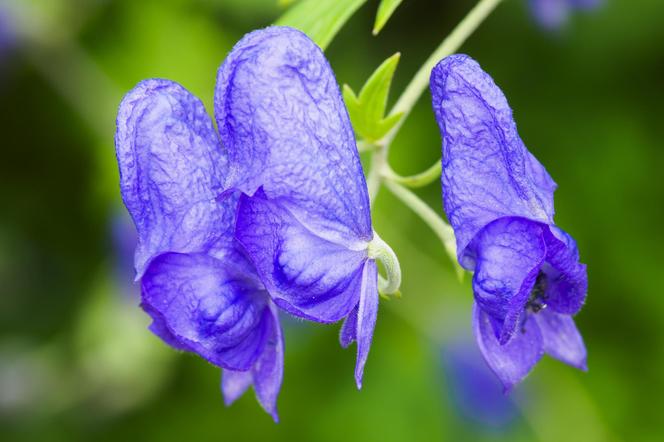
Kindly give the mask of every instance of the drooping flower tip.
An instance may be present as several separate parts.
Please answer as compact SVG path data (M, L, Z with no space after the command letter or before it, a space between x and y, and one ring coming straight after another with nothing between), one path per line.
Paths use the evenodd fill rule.
M585 368L586 351L581 337L571 317L579 311L585 300L587 289L586 265L581 264L574 239L554 224L553 195L556 185L544 168L526 148L519 136L506 98L487 73L471 58L465 55L453 55L441 61L432 71L431 86L433 105L443 140L442 181L444 207L455 233L460 265L473 272L473 289L476 307L473 316L475 334L482 353L507 390L524 378L544 353L578 368Z

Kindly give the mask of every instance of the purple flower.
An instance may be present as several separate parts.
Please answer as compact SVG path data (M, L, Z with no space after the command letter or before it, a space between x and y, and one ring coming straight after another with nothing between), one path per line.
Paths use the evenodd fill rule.
M252 383L260 404L277 420L276 401L282 379L283 363L283 341L276 311L252 264L244 257L233 237L238 197L225 191L224 183L230 173L228 156L201 102L181 86L171 81L153 79L140 82L121 102L117 120L116 147L122 197L139 233L135 256L136 278L141 280L142 308L154 319L150 329L165 342L177 349L196 353L211 363L223 368L222 389L227 405L236 400Z
M473 285L475 304L473 317L476 339L487 362L503 383L507 390L524 378L544 353L581 369L586 370L586 349L571 316L579 311L585 300L587 288L586 266L580 263L575 241L553 223L553 195L556 185L544 168L529 152L520 138L505 96L478 64L467 55L453 55L441 61L432 71L431 82L433 106L443 139L442 181L444 206L456 236L459 264L474 272Z
M537 22L543 27L549 29L557 29L567 22L570 12L575 9L580 10L590 10L600 6L603 0L529 0L531 11Z
M340 339L344 347L355 341L359 344L355 376L359 388L375 325L378 305L377 268L370 249L379 240L372 230L368 193L350 121L333 73L322 51L305 34L291 28L271 27L248 35L241 40L219 70L215 100L216 117L221 137L228 152L230 174L228 186L242 191L239 203L236 236L253 263L276 304L291 314L310 320L327 323L346 318Z

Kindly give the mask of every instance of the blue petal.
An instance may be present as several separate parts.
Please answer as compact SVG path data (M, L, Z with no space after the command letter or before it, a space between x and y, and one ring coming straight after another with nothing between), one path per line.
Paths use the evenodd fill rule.
M363 372L371 345L372 339L377 318L379 299L377 285L377 266L375 260L369 260L365 262L362 278L362 283L359 303L357 313L357 325L355 338L357 342L357 359L355 371L355 377L357 388L360 389L362 385Z
M252 196L261 185L267 198L285 206L316 235L352 249L372 239L368 193L349 118L332 71L323 53L306 35L292 28L272 27L246 35L235 47L219 70L215 98L215 113L222 141L228 149L231 173L228 185Z
M292 314L314 321L325 322L335 322L348 315L360 300L364 262L367 258L366 245L362 249L355 251L320 237L309 229L286 208L265 198L261 190L252 197L242 196L239 203L236 230L236 238L255 265L275 303Z
M582 338L573 320L570 316L556 313L546 309L533 316L539 327L543 341L543 347L545 352L558 360L585 371L587 367L586 361L587 357L586 349Z
M569 315L577 313L584 304L588 286L586 266L579 262L579 256L575 241L566 233L558 228L552 226L544 231L544 236L547 247L546 263L542 269L547 276L546 297L547 307L557 312Z
M445 210L456 235L459 261L466 269L473 270L473 262L468 255L467 246L482 228L496 219L507 216L518 216L549 224L553 224L553 192L556 185L543 167L528 151L519 136L506 98L490 77L480 68L479 64L466 55L453 55L442 60L434 69L431 76L431 88L434 110L443 138L443 161L442 184Z
M232 237L233 201L218 205L215 199L221 191L227 168L227 160L211 121L200 101L177 83L165 80L147 80L140 83L126 95L120 106L117 119L116 150L120 173L120 183L123 200L137 227L139 243L134 257L138 280L142 276L150 260L161 252L210 252L227 247Z
M266 342L269 328L264 325L271 317L267 306L268 296L261 284L253 274L247 271L249 264L240 262L226 263L203 254L177 254L169 253L161 255L153 260L142 279L142 306L155 320L152 330L166 342L180 348L195 352L213 364L235 370L248 370L258 358Z
M485 361L502 382L506 392L511 390L513 386L523 380L530 371L543 355L543 346L542 337L537 324L531 314L527 317L520 332L516 334L512 340L505 345L501 345L496 338L489 316L475 304L473 310L473 325L475 337Z
M283 377L283 352L284 346L282 333L277 314L276 308L270 303L270 318L262 325L267 328L268 339L260 356L250 371L235 371L224 368L222 379L222 391L226 405L230 405L246 391L253 383L257 398L262 407L278 422L278 417L276 404Z
M358 307L355 307L351 312L345 319L341 329L339 337L340 344L343 348L347 348L352 342L356 341L357 327L357 321Z
M251 370L241 371L237 371L226 369L222 369L222 376L221 387L225 405L229 406L242 396L253 382L253 374Z
M477 305L493 318L497 326L496 334L501 344L506 343L517 333L529 298L547 253L543 235L546 226L521 218L501 218L485 227L468 247L476 263L476 270L473 279L473 289Z
M269 328L268 338L264 350L252 369L254 387L258 401L267 412L272 416L275 421L278 421L277 406L276 404L283 377L283 369L284 347L283 336L279 322L276 308L270 304L270 319L267 325Z

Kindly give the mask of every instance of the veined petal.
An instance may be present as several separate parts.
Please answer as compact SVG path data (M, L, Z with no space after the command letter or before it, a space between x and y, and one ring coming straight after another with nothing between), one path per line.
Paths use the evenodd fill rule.
M341 328L339 338L340 344L343 348L347 348L351 343L356 341L358 313L358 307L355 307L351 312L345 319Z
M228 185L252 196L261 186L268 199L277 200L319 237L353 248L372 239L368 193L349 117L332 71L322 51L304 33L288 27L271 27L246 35L235 47L219 70L215 98L215 113L222 141L228 149L231 173Z
M525 314L525 308L535 284L547 252L543 236L546 226L523 218L503 218L491 223L482 230L468 248L476 263L473 279L473 289L476 302L480 308L490 315L497 325L496 336L501 344L505 344L516 334Z
M220 205L214 200L221 191L227 168L227 160L211 121L200 101L181 86L171 81L154 79L141 82L125 96L120 106L117 119L116 151L120 174L120 183L123 200L137 227L139 242L135 256L135 265L138 279L142 276L151 258L163 252L203 252L226 247L232 239L233 200Z
M582 338L571 316L556 313L546 309L533 316L539 327L542 336L544 352L563 362L580 369L586 371L587 367L586 361L587 357L586 349Z
M579 256L575 241L566 233L555 226L551 226L543 232L547 247L546 265L542 269L546 275L546 294L545 302L549 308L559 313L570 315L578 312L585 301L588 286L586 266L579 262Z
M280 390L283 377L284 342L276 308L270 303L269 307L270 311L270 319L267 325L269 330L268 337L264 350L252 369L254 387L258 401L267 412L272 416L275 421L278 421L277 406L277 398Z
M272 298L278 306L297 316L320 322L335 322L348 315L360 300L363 266L367 258L366 248L356 251L350 250L344 246L321 238L307 228L288 210L278 203L269 201L259 189L253 197L242 196L239 203L236 230L236 237L254 264Z
M142 279L142 307L156 320L152 330L168 343L177 342L177 347L195 352L213 364L235 370L247 370L254 364L266 342L269 328L264 325L272 316L267 306L268 295L256 277L246 270L251 268L249 263L235 263L223 262L209 256L200 254L179 254L169 253L161 255L153 260ZM163 329L169 333L160 333Z
M282 332L280 327L276 308L269 303L270 317L263 325L267 330L267 339L259 357L252 368L246 371L235 371L224 368L222 378L222 391L226 405L230 405L246 391L249 386L253 384L257 399L263 408L278 422L278 417L276 404L283 377L283 358L284 346Z
M452 55L441 61L433 70L431 76L431 90L434 110L443 139L442 180L444 207L456 235L459 261L466 269L473 270L473 261L469 257L466 248L478 232L485 226L496 219L507 216L518 216L548 224L553 224L553 192L556 185L543 167L528 151L520 138L506 98L487 73L482 70L479 64L466 55Z
M481 352L488 365L501 381L506 392L526 377L526 376L543 355L543 343L539 328L531 314L527 316L520 331L516 333L512 340L505 345L501 345L496 338L489 316L478 306L474 304L473 313L473 323L474 333Z
M371 345L377 316L379 300L377 284L377 266L375 260L367 260L364 265L361 290L357 313L357 326L355 338L357 342L357 359L355 371L355 377L357 388L360 389L362 385L363 372Z

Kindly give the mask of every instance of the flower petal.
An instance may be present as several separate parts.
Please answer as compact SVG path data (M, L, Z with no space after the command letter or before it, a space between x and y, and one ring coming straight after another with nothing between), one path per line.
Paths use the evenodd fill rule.
M248 34L238 43L219 70L215 98L215 112L222 141L228 149L231 168L230 185L251 196L261 186L269 200L277 200L318 236L354 249L372 239L368 193L351 124L333 73L322 51L304 33L288 27L272 27Z
M357 314L357 328L356 332L357 348L357 359L355 371L355 377L357 388L361 389L362 385L363 371L368 355L370 349L377 317L379 300L377 284L377 266L375 260L367 260L364 265L360 298Z
M543 348L542 337L536 323L529 314L524 323L521 332L516 334L512 340L505 345L501 345L496 338L489 316L475 303L473 310L473 325L475 336L481 352L488 365L502 382L506 392L510 391L513 386L523 380L530 371L543 355Z
M262 407L278 422L278 417L276 404L283 377L283 356L284 342L276 308L270 303L269 308L270 314L268 319L261 325L266 328L267 339L259 357L252 368L246 371L236 371L224 369L222 377L222 391L226 406L230 405L237 399L253 384L257 398Z
M542 336L544 352L563 362L580 369L586 371L587 367L586 361L587 357L586 349L582 338L571 316L559 314L549 310L545 309L534 315Z
M236 371L228 369L223 369L222 372L221 388L224 399L225 405L229 406L242 396L253 382L253 374L251 370L241 371Z
M278 422L277 405L277 399L280 389L283 377L284 342L282 332L280 327L276 308L270 304L270 317L267 326L269 328L268 337L264 350L252 369L254 386L257 398L262 407Z
M252 197L242 196L239 203L236 230L236 237L254 264L272 298L278 306L297 316L320 322L335 322L348 315L360 299L363 263L367 259L366 250L352 251L343 246L321 238L307 228L286 208L265 198L260 190Z
M200 101L181 86L168 80L147 80L140 83L126 95L120 106L117 120L116 151L120 172L120 183L123 200L137 227L139 243L134 257L138 280L142 276L151 258L162 252L202 252L226 246L230 240L233 212L226 207L234 202L219 204L214 200L221 191L227 168L227 160L211 121Z
M248 370L256 360L267 338L265 323L271 317L266 305L268 296L255 276L247 271L248 263L224 263L214 258L200 254L176 254L170 253L161 255L153 260L142 279L142 307L156 320L152 330L168 343L178 342L177 348L189 349L215 365L235 370ZM159 333L165 329L169 333Z
M586 297L588 284L586 266L579 262L579 256L575 241L566 233L558 228L552 226L544 231L544 236L547 246L547 264L543 266L543 270L547 276L546 297L546 303L549 308L557 312L569 315L577 313L582 307Z
M442 185L445 210L456 235L459 261L466 269L473 270L473 262L468 256L466 247L483 227L496 219L506 216L518 216L549 224L553 222L553 192L555 184L540 163L529 153L518 134L511 110L502 92L476 62L466 55L452 55L442 60L433 70L431 76L431 90L434 110L443 138L443 160Z
M339 338L340 344L343 348L347 348L350 344L356 340L357 328L357 321L358 307L355 307L351 312L345 319L340 332Z
M524 315L526 304L532 291L546 255L546 248L543 237L543 230L547 228L538 223L522 218L503 218L491 223L482 230L468 248L476 262L476 270L473 277L473 288L475 299L479 307L492 317L498 326L496 332L501 344L505 344L517 331Z

